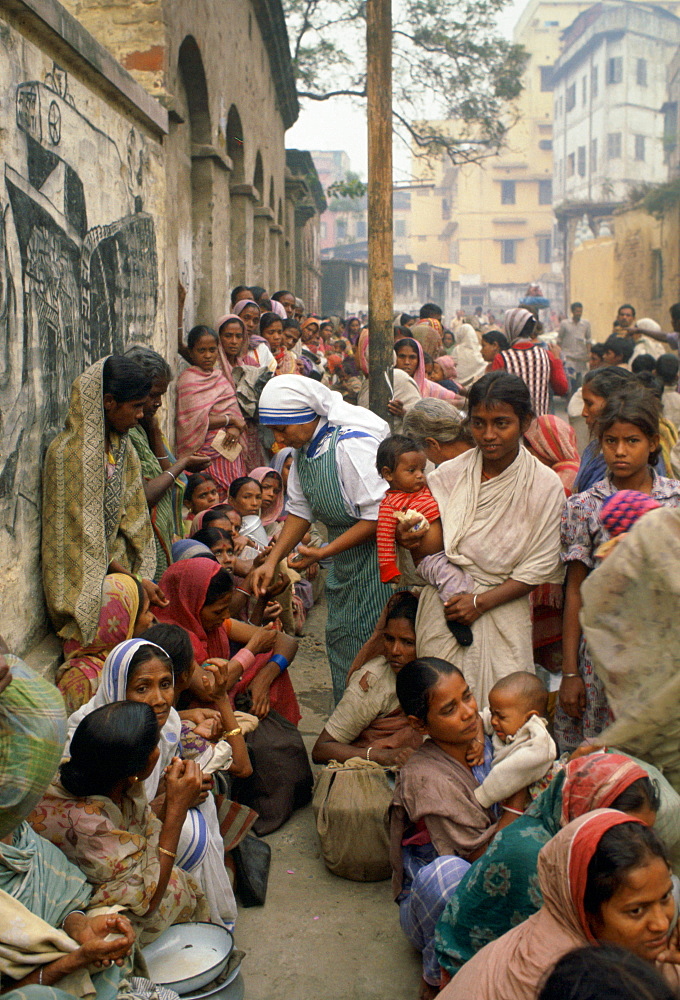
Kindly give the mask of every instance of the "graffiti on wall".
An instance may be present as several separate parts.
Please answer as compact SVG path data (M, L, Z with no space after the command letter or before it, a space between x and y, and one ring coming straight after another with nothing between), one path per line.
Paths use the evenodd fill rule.
M0 191L0 405L3 440L0 473L0 503L15 497L15 478L23 435L27 426L39 420L40 454L63 424L72 381L84 368L104 354L120 352L131 342L150 342L154 330L158 295L158 263L153 216L144 211L143 190L147 160L143 137L131 127L124 150L79 111L65 72L55 64L42 81L30 80L16 85L14 126L20 133L22 154L18 162L4 162L5 202ZM105 186L95 179L105 177Z

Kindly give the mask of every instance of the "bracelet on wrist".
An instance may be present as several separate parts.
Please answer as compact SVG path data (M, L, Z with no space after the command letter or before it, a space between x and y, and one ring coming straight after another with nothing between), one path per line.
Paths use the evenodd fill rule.
M242 730L240 726L237 727L229 731L224 731L221 738L226 739L242 735Z
M502 806L503 810L510 813L515 815L520 816L524 815L524 810L519 810L506 806Z
M159 845L158 850L161 853L173 859L177 857L176 853L166 849Z
M289 664L289 660L281 654L273 654L270 658L270 662L273 662L277 664L279 668L281 675L288 668Z
M562 675L562 679L569 678L573 678L580 677L580 674L577 672L570 672L564 673L563 671Z
M86 918L85 911L79 909L75 909L77 910L70 911L66 915L62 921L61 926L62 931L66 928L64 926L69 917L75 914L79 914Z

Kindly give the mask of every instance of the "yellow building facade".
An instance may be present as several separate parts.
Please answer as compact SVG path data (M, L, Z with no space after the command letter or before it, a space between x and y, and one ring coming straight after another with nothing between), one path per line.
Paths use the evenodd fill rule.
M413 171L419 181L433 186L412 189L409 252L415 265L426 262L449 268L452 280L460 282L462 307L481 305L497 310L515 304L530 282L540 281L554 307L561 308L561 268L554 260L552 196L553 155L552 150L553 97L552 92L552 67L559 56L561 32L591 3L574 0L530 0L514 30L514 41L524 46L530 56L523 77L524 88L517 104L517 121L509 131L503 152L479 164L455 167L447 160L429 166L414 157Z

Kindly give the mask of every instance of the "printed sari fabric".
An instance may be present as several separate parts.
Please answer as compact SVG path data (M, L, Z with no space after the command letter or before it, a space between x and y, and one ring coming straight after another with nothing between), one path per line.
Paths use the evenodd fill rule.
M233 385L218 368L207 373L195 366L190 366L180 376L177 383L177 400L176 423L177 452L180 457L190 454L202 454L211 458L211 464L205 473L212 476L219 488L221 500L225 500L229 485L234 479L245 475L246 469L243 452L231 463L211 446L219 429L209 430L210 415L242 418Z
M156 568L153 580L158 580L172 560L171 550L175 534L182 538L182 508L184 489L181 481L175 481L171 486L150 509L150 513L156 547ZM140 425L129 431L129 437L140 459L142 474L145 480L151 480L161 475L163 470L157 457L153 451L146 433ZM163 438L167 454L169 450L167 441Z
M69 716L92 698L98 690L101 675L107 655L118 643L131 639L139 609L139 593L137 583L132 577L122 574L111 574L105 577L102 593L102 603L97 631L93 642L85 646L74 640L67 641L64 645L66 662L59 667L56 677L57 685L63 696Z
M43 584L50 617L60 636L87 644L95 639L101 606L102 584L111 561L116 560L129 572L151 579L155 571L156 551L138 456L127 435L109 434L115 464L111 477L107 476L105 461L105 425L102 401L104 359L100 359L74 381L65 429L52 442L45 457L42 486L42 560Z
M148 805L143 785L139 782L125 793L120 807L105 796L74 797L56 781L49 788L29 819L34 830L51 841L81 870L94 890L91 906L122 906L138 931L138 939L142 945L153 940L172 924L194 920L209 921L210 912L202 892L191 874L174 866L163 897L154 911L147 916L147 910L157 888L160 870L159 839L162 825Z

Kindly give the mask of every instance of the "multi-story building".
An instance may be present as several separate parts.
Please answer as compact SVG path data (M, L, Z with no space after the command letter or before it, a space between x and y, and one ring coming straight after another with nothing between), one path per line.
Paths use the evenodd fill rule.
M416 159L413 167L417 178L432 185L411 190L411 219L410 254L415 264L425 262L449 267L452 279L461 282L461 305L466 308L482 305L498 310L515 304L530 282L540 281L546 295L561 302L561 277L553 240L553 68L559 56L561 32L590 4L585 0L530 0L514 30L514 40L526 47L529 57L523 78L524 89L517 103L517 122L510 128L503 152L476 165L457 167L442 160L431 167Z
M631 3L626 0L603 0L579 15L564 36L563 49L554 71L554 203L624 202L631 188L666 181L668 168L664 137L667 116L662 110L667 98L668 68L680 45L680 18L660 5Z

